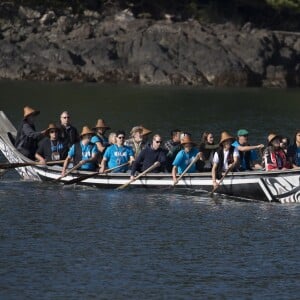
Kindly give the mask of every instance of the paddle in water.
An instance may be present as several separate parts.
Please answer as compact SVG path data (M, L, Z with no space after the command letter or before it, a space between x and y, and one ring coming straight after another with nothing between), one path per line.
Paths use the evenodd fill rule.
M223 181L225 178L229 173L235 166L235 164L232 164L225 172L224 174L216 186L214 187L213 188L211 192L212 195L217 189L218 189L220 185Z

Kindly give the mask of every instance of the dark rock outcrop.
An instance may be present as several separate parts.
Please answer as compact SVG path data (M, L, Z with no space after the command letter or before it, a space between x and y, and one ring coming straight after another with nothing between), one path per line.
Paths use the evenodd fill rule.
M174 23L169 20L157 21L146 19L135 19L128 10L106 18L95 11L86 11L80 16L72 13L71 9L59 14L53 11L38 11L23 7L17 7L0 4L0 78L20 80L26 79L60 81L64 80L104 82L127 82L140 84L163 85L228 86L252 86L283 87L300 85L300 33L277 32L253 28L249 22L239 29L231 24L215 25L201 24L194 20Z

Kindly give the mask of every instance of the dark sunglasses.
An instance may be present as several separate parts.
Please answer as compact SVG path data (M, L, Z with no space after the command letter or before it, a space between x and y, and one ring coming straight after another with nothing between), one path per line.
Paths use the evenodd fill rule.
M154 141L157 143L162 143L162 141Z
M118 136L119 139L124 139L126 137L124 136Z

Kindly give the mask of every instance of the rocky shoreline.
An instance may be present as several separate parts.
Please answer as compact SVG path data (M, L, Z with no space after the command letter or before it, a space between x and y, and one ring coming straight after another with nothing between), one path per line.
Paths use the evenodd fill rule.
M174 22L169 18L159 21L143 18L137 19L127 10L108 16L101 15L97 12L87 10L81 15L74 14L71 8L60 13L48 10L44 11L35 10L25 7L17 7L3 3L0 6L0 79L56 81L103 82L117 83L122 82L146 85L181 85L227 87L291 87L300 86L300 33L282 32L253 28L249 22L240 28L231 24L201 24L193 19L183 22Z

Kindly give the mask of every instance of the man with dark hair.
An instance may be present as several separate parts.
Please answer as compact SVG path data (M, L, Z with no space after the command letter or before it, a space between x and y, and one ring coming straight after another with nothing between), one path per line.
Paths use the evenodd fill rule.
M168 172L171 172L173 167L173 165L172 164L178 152L182 149L180 141L180 138L182 131L178 129L175 129L171 131L171 139L169 140L164 143L164 148L166 151L166 168Z
M68 148L58 136L58 129L56 125L52 123L51 122L45 132L46 137L40 142L37 150L35 154L36 159L41 163L45 164L48 161L52 161L64 159L67 157L68 152Z
M122 165L128 162L129 162L130 165L134 160L134 153L131 147L127 146L124 145L125 139L125 132L121 130L120 130L116 132L116 144L113 144L106 149L102 160L101 165L99 172L99 173L103 173L105 170L107 165L109 169ZM112 171L114 172L126 172L128 169L128 165L117 168Z

